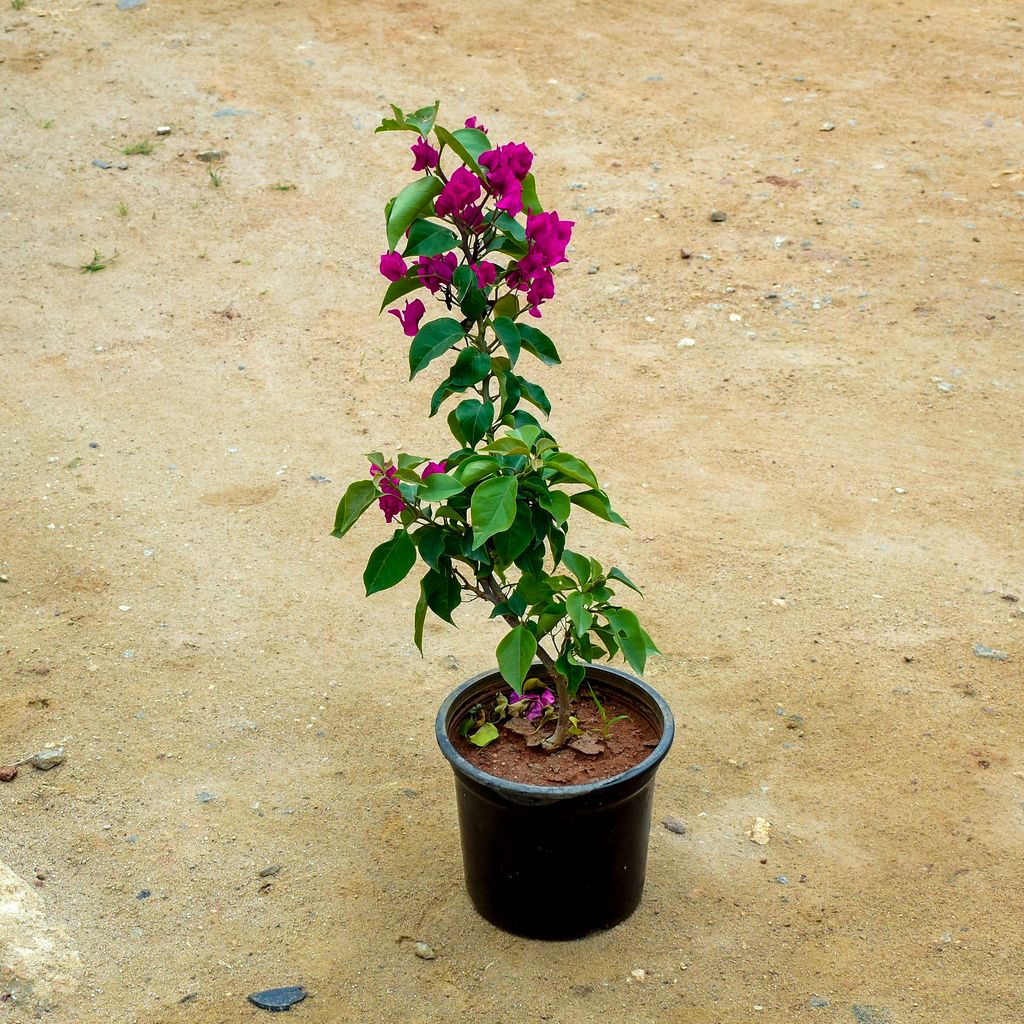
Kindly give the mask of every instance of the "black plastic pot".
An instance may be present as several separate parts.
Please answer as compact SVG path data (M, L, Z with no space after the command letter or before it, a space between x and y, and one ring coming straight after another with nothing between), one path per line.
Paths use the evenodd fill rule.
M496 669L476 676L454 691L442 704L435 723L438 744L454 770L466 886L474 906L487 921L510 933L534 939L568 940L613 927L629 917L640 903L644 886L655 772L670 748L674 734L673 716L665 700L645 682L623 671L596 665L588 667L588 677L601 692L613 692L639 714L645 715L661 734L658 744L640 764L616 776L583 785L552 787L511 782L483 772L460 755L451 740L469 709L505 685Z

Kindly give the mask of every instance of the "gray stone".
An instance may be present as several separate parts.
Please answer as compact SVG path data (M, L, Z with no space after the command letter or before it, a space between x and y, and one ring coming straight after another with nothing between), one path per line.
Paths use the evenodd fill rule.
M218 795L212 792L201 790L196 793L196 797L199 803L205 804L216 800Z
M143 6L147 0L117 0L116 6L118 10L131 10Z
M29 763L37 769L45 771L50 770L64 763L66 759L63 747L59 747L38 752L29 759Z
M710 221L714 223L719 223L727 221L727 214L723 212L715 210L710 213Z
M686 835L688 830L686 825L680 820L672 816L667 816L662 819L663 826L670 832L680 835Z
M108 170L113 166L110 162L98 159L94 159L91 165L101 169Z
M258 1007L273 1012L283 1012L288 1010L294 1005L306 998L308 993L303 986L287 986L254 993L247 996L248 1001Z
M983 659L999 661L1008 661L1009 655L1005 652L991 648L977 642L973 648L975 655Z
M258 873L258 877L263 878L276 876L281 870L281 866L277 865L271 865L261 869Z
M415 945L415 955L420 958L426 960L432 960L436 959L436 954L432 948L426 942L418 941Z

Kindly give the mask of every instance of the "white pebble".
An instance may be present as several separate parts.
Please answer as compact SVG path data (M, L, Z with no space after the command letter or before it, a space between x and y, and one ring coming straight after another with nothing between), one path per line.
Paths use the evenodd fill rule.
M688 337L684 337L677 343L677 347L681 348L686 347L692 347L696 345L696 340L692 338Z

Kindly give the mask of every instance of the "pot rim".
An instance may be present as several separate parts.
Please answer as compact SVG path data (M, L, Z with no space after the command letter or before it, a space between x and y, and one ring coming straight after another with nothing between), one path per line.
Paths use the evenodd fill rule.
M641 762L625 771L609 777L591 782L568 786L545 786L512 781L486 772L466 760L458 751L448 736L447 719L454 704L469 690L490 677L495 677L504 683L498 668L493 668L472 677L452 691L439 707L435 722L436 739L443 755L455 770L485 787L498 790L506 794L519 794L529 798L564 799L600 792L652 771L664 759L674 739L674 717L668 704L660 694L642 679L620 669L600 664L587 664L588 675L592 670L596 678L601 674L610 675L640 691L648 698L660 714L662 730L657 745Z

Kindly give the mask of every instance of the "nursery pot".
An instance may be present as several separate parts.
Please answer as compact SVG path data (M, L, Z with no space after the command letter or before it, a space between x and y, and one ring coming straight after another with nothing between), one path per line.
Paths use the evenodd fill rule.
M533 939L570 940L615 926L635 912L643 892L656 770L671 746L675 730L671 710L659 694L640 679L611 667L590 665L586 676L600 692L611 693L630 706L630 713L647 716L661 737L643 762L619 774L583 785L541 786L510 781L486 773L467 761L451 742L469 708L507 687L497 669L477 675L455 690L442 704L436 720L436 740L454 770L466 886L473 905L486 920L510 933Z

